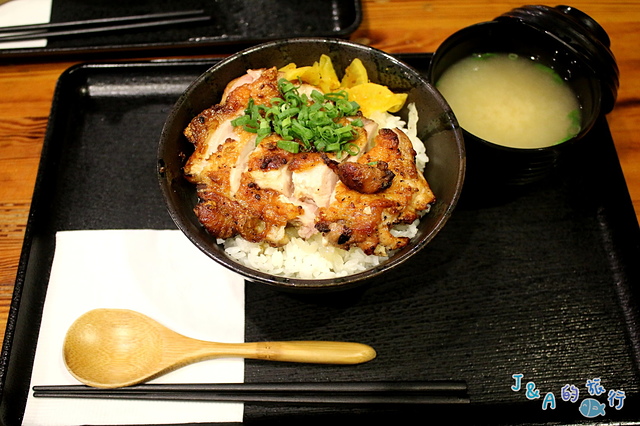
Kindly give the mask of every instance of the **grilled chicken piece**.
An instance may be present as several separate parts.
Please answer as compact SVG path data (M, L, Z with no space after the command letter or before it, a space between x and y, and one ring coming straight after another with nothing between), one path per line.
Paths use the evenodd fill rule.
M255 146L256 135L245 131L240 127L233 127L230 121L244 113L250 98L268 106L270 99L278 95L277 82L278 74L276 68L251 71L230 83L223 95L223 102L204 111L192 120L184 132L187 139L195 145L195 151L184 166L185 176L198 186L199 203L194 210L205 228L218 238L228 238L239 234L247 240L253 242L266 241L275 245L285 244L287 239L284 231L286 224L303 213L301 206L282 201L278 177L267 172L279 172L277 155L271 160L266 159L271 146L275 146L275 141L264 139L257 150ZM287 152L278 149L278 156Z
M251 97L258 103L270 105L270 99L279 94L277 83L278 71L273 67L272 69L254 70L230 84L223 95L223 102L205 110L193 119L184 131L186 138L195 145L195 150L188 160L184 169L186 176L191 178L195 183L206 183L206 171L211 166L210 157L219 150L221 145L234 141L242 144L255 135L249 134L239 127L235 128L231 125L232 120L243 114ZM234 151L238 153L242 152L242 147L235 147ZM235 165L236 161L225 164L229 167Z
M364 163L370 163L378 161L385 161L390 169L395 175L391 186L383 192L385 198L397 203L400 208L398 216L395 223L411 223L420 217L420 213L428 209L435 201L435 196L422 173L417 170L415 159L416 154L411 141L406 134L397 129L381 129L376 140L376 146L362 157L360 161Z
M310 201L318 207L325 207L329 205L330 199L338 179L337 175L329 168L327 167L323 158L323 154L317 152L299 153L288 167L292 173L293 193L293 197L297 199Z
M246 171L241 173L236 190L231 194L225 190L224 184L217 184L211 177L219 172L208 172L212 185L203 185L198 192L200 199L195 211L201 222L212 234L219 238L229 238L239 234L249 242L266 242L275 246L286 244L288 238L285 232L286 226L304 214L302 206L290 202L284 193L290 192L290 175L287 171L287 165L293 154L276 147L276 138L270 137L262 140L258 147L251 151L243 161L246 163ZM234 159L225 157L223 148L233 145L232 141L222 144L212 161L220 170L221 175L226 172L225 161Z
M341 182L349 188L362 193L371 194L376 193L388 188L391 184L395 174L388 169L388 164L382 160L371 164L365 164L354 162L349 162L339 163L323 155L323 159L329 168L334 171L339 178Z
M277 147L278 138L274 134L262 140L258 146L248 155L246 171L242 175L239 189L235 196L251 213L258 216L262 220L265 230L262 239L274 246L285 245L289 241L285 231L286 226L304 215L304 207L298 203L292 203L289 198L292 194L293 188L289 166L294 154ZM259 234L255 234L255 238L260 238Z
M248 155L246 167L246 173L250 176L251 180L263 188L272 189L281 193L287 197L291 195L293 188L289 166L294 156L294 154L282 149L277 146L277 137L271 136L262 140L260 144Z
M359 165L384 161L395 175L388 188L375 193L363 193L350 188L341 181L336 186L333 200L328 208L321 208L316 226L319 232L324 234L329 243L347 249L353 246L360 247L365 253L385 256L388 252L402 247L408 243L408 238L395 236L390 232L393 224L410 223L419 218L420 212L426 210L435 198L424 177L415 167L415 152L408 137L400 130L381 129L377 137L375 146L358 160Z
M189 181L196 184L200 187L215 188L215 191L222 195L231 197L236 193L240 185L241 174L246 168L247 159L249 154L255 148L255 135L248 132L238 132L235 138L228 138L218 146L218 148L209 156L207 160L196 164L192 163L185 166L185 175Z
M285 231L286 225L302 214L302 208L293 204L283 201L279 192L269 189L264 189L251 182L246 182L239 190L235 197L230 198L220 194L213 190L206 189L199 192L200 201L195 208L195 213L205 228L218 238L226 239L240 234L246 240L252 242L266 242L275 246L286 244L288 240Z
M293 203L299 203L305 211L304 216L299 218L297 222L299 237L308 238L318 232L314 225L319 207L328 207L339 176L327 166L324 157L337 163L337 156L333 153L304 152L295 155L288 166L291 176L291 181L293 189L290 199ZM341 162L354 161L368 149L372 143L377 127L375 122L362 117L364 127L353 127L358 133L356 138L351 142L359 151L357 156L342 155ZM352 119L343 119L343 124L347 123Z
M357 155L350 156L343 153L339 160L335 153L306 152L298 154L293 158L289 168L292 173L293 193L294 198L301 200L311 200L317 207L327 207L339 176L328 166L328 162L337 165L346 162L355 162L371 145L377 129L375 122L363 118L363 128L353 127L358 134L351 143L358 151ZM350 119L343 119L343 124L349 123Z

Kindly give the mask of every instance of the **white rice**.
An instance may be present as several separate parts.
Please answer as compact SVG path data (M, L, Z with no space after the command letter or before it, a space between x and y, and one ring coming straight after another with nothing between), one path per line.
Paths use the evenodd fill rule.
M218 243L223 245L226 253L229 257L246 266L256 270L274 275L305 279L321 279L345 276L360 272L375 267L388 258L383 256L367 255L359 248L352 248L348 251L325 243L322 235L318 233L306 240L294 235L284 247L274 248L265 243L251 243L238 236L224 240L218 240ZM418 115L414 104L409 104L408 123L389 113L379 114L370 118L377 122L380 128L398 128L404 131L410 139L416 152L416 164L421 173L428 161L424 144L417 136L417 127ZM394 236L411 238L416 235L419 222L417 219L413 224L395 225L391 232Z
M376 266L385 258L373 255L365 255L360 248L345 250L324 244L322 234L316 234L307 240L297 237L293 238L285 246L277 248L272 247L265 243L251 243L239 237L224 240L225 251L230 257L244 265L257 270L275 275L307 279L314 279L331 278L353 274Z

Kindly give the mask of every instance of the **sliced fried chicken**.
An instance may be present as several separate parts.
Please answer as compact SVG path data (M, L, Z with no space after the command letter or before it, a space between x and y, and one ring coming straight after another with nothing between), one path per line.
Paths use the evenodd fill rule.
M279 94L277 83L277 69L273 69L253 70L244 77L237 79L244 84L237 85L237 80L231 83L232 90L228 89L225 93L223 102L205 110L193 119L184 131L186 138L195 145L195 150L188 160L184 169L186 175L198 183L198 179L203 176L211 165L210 159L218 150L220 146L231 141L242 143L255 135L249 134L239 127L233 127L232 120L243 114L251 98L268 106L271 99ZM234 148L235 152L241 152L242 148ZM227 163L228 167L237 162Z

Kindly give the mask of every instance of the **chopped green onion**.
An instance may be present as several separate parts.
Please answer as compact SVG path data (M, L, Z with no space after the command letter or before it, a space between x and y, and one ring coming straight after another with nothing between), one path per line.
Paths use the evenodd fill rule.
M355 144L351 143L359 134L354 127L363 127L362 118L356 118L346 125L338 123L340 118L355 116L360 106L355 102L348 100L348 95L346 91L324 94L314 89L309 96L299 93L296 85L285 79L279 79L278 86L281 97L275 97L270 100L270 106L258 105L251 98L243 115L231 121L234 127L241 126L244 130L257 134L256 144L274 132L282 138L276 145L282 149L295 153L301 151L335 152L339 157L345 152L350 155L357 155L360 150Z
M345 145L345 151L349 154L353 156L357 155L360 151L360 149L357 145L350 143L349 143Z
M280 140L277 142L277 146L282 149L292 153L297 153L299 152L300 144L292 140Z
M337 151L339 151L341 146L340 144L336 142L337 143L332 143L326 146L326 151L332 152Z

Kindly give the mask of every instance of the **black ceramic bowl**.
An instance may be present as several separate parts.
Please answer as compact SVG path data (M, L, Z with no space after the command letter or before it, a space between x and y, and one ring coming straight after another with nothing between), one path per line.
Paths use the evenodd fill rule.
M264 283L283 289L300 290L333 290L350 288L397 267L428 244L442 228L454 209L461 191L465 170L465 154L462 134L448 105L440 95L418 72L388 54L373 48L337 39L302 38L265 43L238 53L218 63L195 80L177 102L166 121L160 140L158 154L158 172L160 185L170 214L178 228L201 250L214 260L252 281ZM182 134L183 130L192 119L203 110L219 102L224 89L231 80L246 73L246 70L267 67L281 67L293 62L300 66L313 64L323 54L329 55L338 74L356 58L360 58L366 66L370 80L388 86L392 91L408 93L408 102L414 102L419 113L418 135L424 142L430 160L425 169L425 175L437 198L431 210L421 221L418 235L405 247L375 268L345 277L315 280L280 277L254 270L236 262L225 254L224 250L199 222L193 211L197 201L195 187L183 177L183 165L193 151L193 147ZM406 106L399 114L406 120Z
M439 80L445 71L457 62L473 55L491 53L512 53L531 59L554 70L566 83L579 100L581 114L581 130L576 136L562 143L542 148L511 148L485 140L464 130L468 158L467 181L470 186L490 187L501 186L517 187L542 180L550 176L563 157L573 149L578 141L589 132L600 115L610 111L615 101L618 84L618 71L606 33L593 19L578 10L566 6L550 7L533 5L514 9L498 17L492 21L475 24L460 30L450 36L438 47L432 58L428 74L429 81L437 86Z

